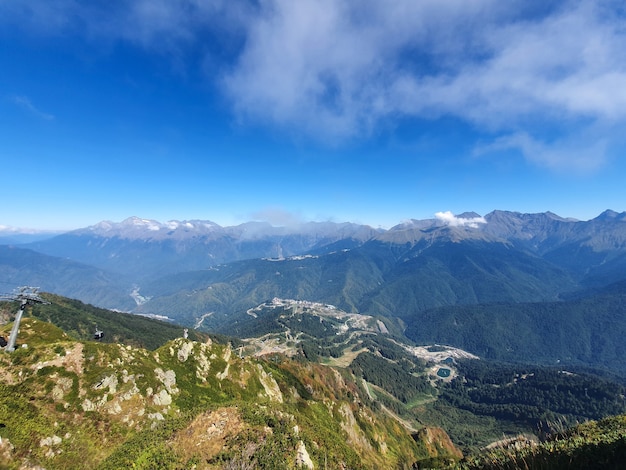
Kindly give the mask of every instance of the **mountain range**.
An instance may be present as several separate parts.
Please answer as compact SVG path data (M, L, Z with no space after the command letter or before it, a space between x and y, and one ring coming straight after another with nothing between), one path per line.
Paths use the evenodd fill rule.
M133 217L119 223L105 222L27 244L0 246L0 281L5 285L39 285L43 290L69 296L100 306L145 314L155 314L207 330L233 333L250 309L275 297L331 304L347 312L368 315L382 320L390 331L411 333L416 340L425 336L415 329L430 317L429 331L439 331L442 335L428 339L455 342L467 336L467 332L444 335L442 325L457 318L435 309L493 306L484 321L493 323L498 316L496 305L518 305L526 313L537 305L560 305L583 298L590 298L626 279L626 214L608 210L588 222L565 218L552 213L525 214L498 210L482 216L472 212L462 214L438 213L434 219L406 221L387 230L349 223L308 223L283 228L255 222L225 228L208 221L172 221L164 223ZM480 355L495 345L486 340L472 346ZM585 318L586 324L594 322L594 309ZM568 321L566 314L559 313L558 322ZM474 328L486 328L490 324L481 322ZM611 317L621 322L620 310ZM517 315L506 321L514 327Z

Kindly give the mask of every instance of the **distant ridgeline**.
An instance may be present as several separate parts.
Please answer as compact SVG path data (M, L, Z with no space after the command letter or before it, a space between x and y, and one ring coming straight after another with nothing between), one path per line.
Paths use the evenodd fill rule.
M552 300L563 294L584 288L603 286L623 279L626 263L626 214L607 211L589 222L565 219L551 213L534 214L494 211L482 217L473 212L450 219L411 220L387 230L346 223L310 223L288 228L253 222L234 227L221 227L209 221L157 222L133 217L120 223L107 222L24 245L0 248L0 264L17 285L39 285L43 290L71 296L96 305L127 310L134 308L191 320L209 312L224 314L245 310L274 297L316 301L372 315L401 315L443 305ZM172 294L184 294L174 300Z

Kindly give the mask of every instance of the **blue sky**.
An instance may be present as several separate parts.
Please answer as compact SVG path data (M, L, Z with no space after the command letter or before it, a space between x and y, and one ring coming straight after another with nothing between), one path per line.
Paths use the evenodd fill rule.
M226 226L250 220L266 220L277 225L308 220L352 221L386 228L409 218L431 218L438 211L475 211L482 215L495 209L529 212L553 211L562 216L588 220L606 209L626 210L626 14L622 1L394 0L255 0L58 0L0 1L0 158L3 166L0 190L0 227L67 230L134 215L159 220L207 219Z

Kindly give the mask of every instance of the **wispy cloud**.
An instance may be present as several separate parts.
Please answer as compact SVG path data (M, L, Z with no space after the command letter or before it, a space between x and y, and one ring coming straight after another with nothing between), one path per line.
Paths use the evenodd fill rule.
M478 228L479 224L484 224L488 222L482 217L456 217L453 213L449 211L443 212L438 212L434 215L438 220L449 226L465 226L473 228Z
M218 0L121 0L113 2L94 2L75 0L32 0L25 2L18 0L3 0L0 4L0 23L11 21L35 35L68 34L79 35L96 45L101 42L125 41L167 55L175 55L174 60L178 60L180 55L185 55L185 47L218 35L227 36L233 31L239 35L243 18L249 15L252 8L251 4L245 0L240 1Z
M55 116L51 114L42 111L33 105L31 101L28 97L15 95L10 98L12 102L30 114L44 120L54 120Z
M538 10L524 2L501 2L482 0L474 2L410 1L353 3L346 1L302 1L272 0L264 14L250 19L245 49L223 83L237 111L244 117L306 132L324 139L342 139L365 135L400 116L434 119L452 115L491 135L526 134L532 143L550 137L553 141L552 151L545 147L536 152L529 145L519 146L530 161L552 168L571 165L593 167L603 163L605 143L585 142L587 151L566 158L567 146L558 148L558 142L566 142L589 126L626 122L626 38L623 13L615 1L570 1Z
M304 219L298 214L290 212L279 207L269 207L251 214L251 219L270 223L271 225L278 226L286 226L284 227L296 226L304 223Z
M432 120L450 116L472 125L479 132L493 137L492 151L505 147L518 149L530 162L550 168L573 166L592 168L602 164L618 130L626 123L626 35L623 2L616 0L567 0L560 2L433 0L365 0L357 3L350 0L266 0L259 2L240 0L123 0L103 7L94 2L33 0L29 2L7 0L0 4L0 12L33 26L33 31L68 30L96 39L128 41L154 51L165 52L178 61L187 61L187 46L211 43L229 44L229 53L211 60L211 80L220 77L221 86L239 119L314 137L327 142L366 137L404 117ZM604 129L601 144L588 129ZM584 151L571 152L574 139Z
M599 136L575 135L570 134L558 140L547 142L539 140L524 132L520 132L503 136L486 145L477 145L474 152L475 156L498 152L503 150L512 149L519 151L526 160L534 164L560 172L583 173L596 170L606 163L607 157L608 140Z
M467 21L479 22L482 12L500 10L492 0L473 2L398 1L393 3L374 1L356 4L348 1L308 0L293 2L286 0L267 1L265 14L251 17L248 25L246 46L231 73L225 77L224 84L237 110L245 116L288 127L297 126L307 132L342 138L355 136L372 131L381 121L399 115L432 115L446 113L443 88L433 98L428 94L434 90L433 78L446 78L457 72L459 57L471 55L469 35L474 34L462 25ZM490 12L484 16L486 21L494 21ZM455 31L459 31L458 36L454 41Z
M13 234L36 234L49 232L51 231L42 230L27 228L22 228L5 225L0 224L0 234L10 235Z

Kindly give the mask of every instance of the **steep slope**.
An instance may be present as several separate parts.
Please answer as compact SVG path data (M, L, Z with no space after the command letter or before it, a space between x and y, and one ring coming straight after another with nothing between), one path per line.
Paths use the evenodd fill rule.
M88 340L93 338L96 327L104 334L98 341L105 343L121 343L153 350L162 345L167 341L180 337L185 329L179 325L151 318L99 308L81 302L77 300L46 293L42 293L41 297L50 304L38 304L29 308L30 313L34 318L51 323L60 328L75 340ZM217 339L216 335L210 335L192 330L188 330L189 339L200 341L210 338ZM2 303L2 312L14 312L18 306L14 303Z
M424 432L432 442L413 437L394 418L370 408L356 383L347 375L325 366L294 361L276 355L269 361L239 358L228 345L177 338L153 352L128 345L73 341L57 327L26 317L21 330L22 341L29 346L0 356L0 447L4 468L43 466L47 468L176 468L192 466L196 468L232 468L245 463L256 468L293 468L299 465L311 468L391 468L434 457L459 458L444 432Z
M378 253L393 250L395 263L385 274L384 283L377 292L370 294L370 303L363 302L358 305L363 312L373 313L378 309L394 316L402 316L436 306L460 304L473 304L497 301L502 302L555 299L563 292L574 288L575 284L566 271L529 253L513 249L509 243L489 242L481 240L465 240L461 241L447 240L441 237L436 240L403 247L390 247L372 242L362 248Z

